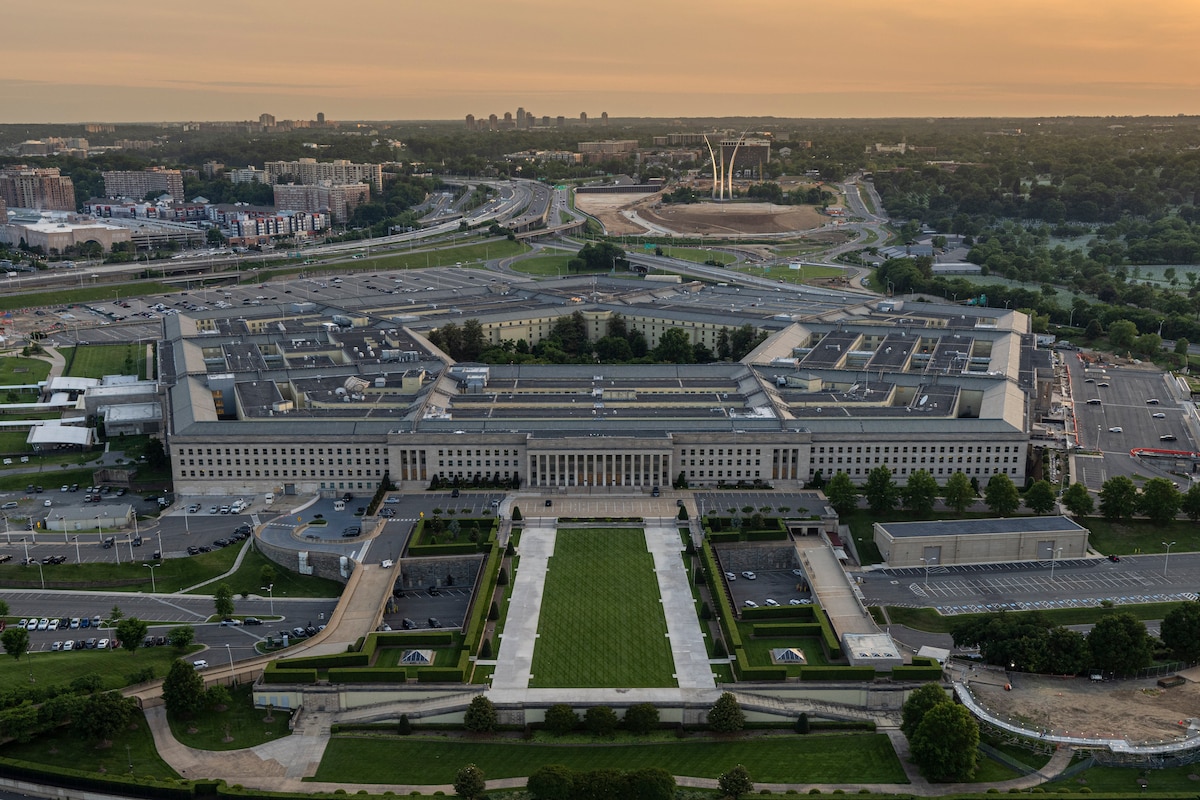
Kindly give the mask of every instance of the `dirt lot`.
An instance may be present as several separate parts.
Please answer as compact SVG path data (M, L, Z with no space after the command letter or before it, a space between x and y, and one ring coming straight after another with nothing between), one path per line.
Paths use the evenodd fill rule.
M1194 718L1200 718L1200 684L1191 681L1181 686L1161 690L1153 679L1096 683L1080 678L1062 679L1014 674L1011 691L1005 691L1003 684L993 685L972 679L971 688L980 703L994 712L1033 727L1040 727L1052 732L1096 738L1120 738L1135 742L1164 739L1182 735Z
M829 220L812 206L781 206L768 203L705 203L685 205L658 205L658 195L632 194L577 194L576 207L602 220L610 235L642 234L648 232L647 228L628 218L622 211L631 210L649 223L682 235L702 235L757 234L809 230L820 227Z

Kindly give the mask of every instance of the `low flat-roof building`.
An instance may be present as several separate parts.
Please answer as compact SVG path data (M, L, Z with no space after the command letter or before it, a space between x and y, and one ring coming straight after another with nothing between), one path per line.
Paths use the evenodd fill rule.
M913 567L1022 561L1047 561L1063 558L1079 558L1087 555L1088 530L1063 515L983 519L939 520L891 523L874 522L874 540L887 564L892 567Z
M45 517L46 529L63 532L78 532L82 534L91 533L103 537L113 528L125 528L133 526L134 512L131 504L114 504L112 505L91 505L80 507L65 507L51 510ZM106 532L98 532L98 527Z

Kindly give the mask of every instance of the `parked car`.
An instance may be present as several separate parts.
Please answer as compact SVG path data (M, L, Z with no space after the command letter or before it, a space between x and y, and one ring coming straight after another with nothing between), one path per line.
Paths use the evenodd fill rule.
M745 600L744 605L748 608L757 608L758 604L752 600Z
M756 574L751 571L744 571L740 574L748 580L756 580L757 578Z

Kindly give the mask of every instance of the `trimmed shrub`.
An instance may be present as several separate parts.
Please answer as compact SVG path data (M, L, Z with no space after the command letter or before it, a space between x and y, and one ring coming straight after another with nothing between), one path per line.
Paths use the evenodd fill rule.
M407 670L401 667L391 668L376 667L378 668L365 667L363 668L332 668L328 670L328 678L331 683L402 683L407 681Z

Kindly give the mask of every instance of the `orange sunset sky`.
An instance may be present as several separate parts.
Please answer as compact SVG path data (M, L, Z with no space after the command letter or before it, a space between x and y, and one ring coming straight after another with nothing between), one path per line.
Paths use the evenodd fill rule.
M0 6L5 55L0 87L0 122L215 120L250 119L266 111L281 119L313 119L319 110L336 119L457 119L525 108L537 115L690 116L869 117L910 116L1170 115L1200 113L1200 0L821 0L606 0L594 3L557 0L297 0L253 3L216 0L188 3L6 2Z

